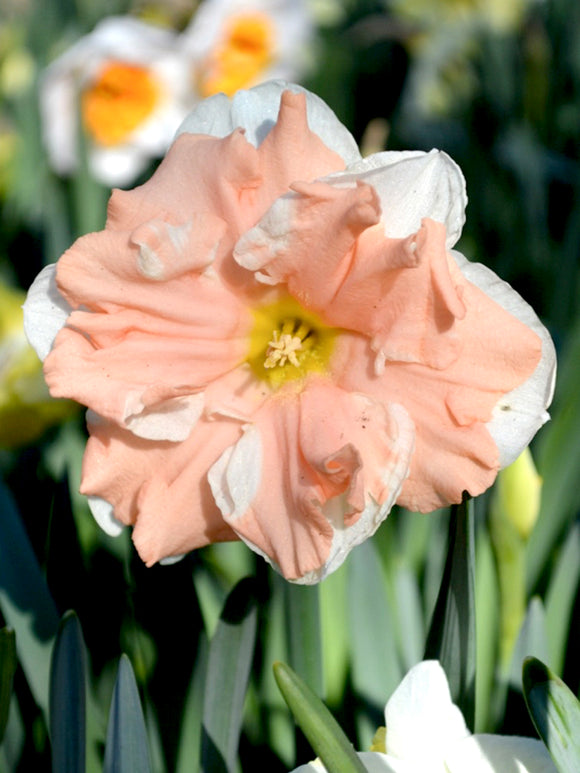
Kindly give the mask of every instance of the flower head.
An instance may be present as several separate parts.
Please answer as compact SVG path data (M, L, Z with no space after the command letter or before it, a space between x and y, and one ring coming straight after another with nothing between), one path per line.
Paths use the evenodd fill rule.
M205 97L221 92L231 96L241 88L247 88L269 79L298 80L305 68L307 46L313 36L313 21L306 2L302 0L203 0L183 36L183 44L195 63L195 85L200 96Z
M358 754L366 769L372 773L508 773L556 773L556 769L546 748L539 740L522 737L470 733L459 708L452 702L445 672L437 661L422 661L409 671L388 701L385 710L385 749L381 752L366 752ZM297 768L294 773L322 772L326 769L317 761Z
M547 417L555 364L551 339L528 305L491 272L451 250L460 233L465 202L464 180L458 168L444 153L388 152L361 159L351 136L321 100L298 87L274 81L228 99L223 94L207 99L188 117L170 151L150 181L135 190L113 192L105 231L80 238L31 288L25 308L28 334L45 362L45 373L52 394L72 397L88 407L90 436L84 460L82 486L100 523L111 532L131 523L137 549L148 565L214 541L241 538L291 580L314 583L339 566L351 548L373 533L396 502L425 512L486 490L501 467L514 459Z
M78 165L79 127L86 137L89 165L95 178L108 185L124 185L133 181L150 159L163 155L169 146L177 128L193 102L189 59L180 48L178 36L169 30L129 17L111 17L102 21L92 32L81 39L52 63L43 74L40 93L44 138L50 161L57 173L70 174Z

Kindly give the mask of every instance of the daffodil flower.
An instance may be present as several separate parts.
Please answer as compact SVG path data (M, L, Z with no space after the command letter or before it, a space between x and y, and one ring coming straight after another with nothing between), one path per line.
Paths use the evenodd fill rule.
M409 671L388 701L385 710L385 752L363 752L358 755L369 773L556 773L556 769L546 748L539 740L525 737L484 734L471 734L458 707L452 701L445 673L437 661L422 661ZM318 760L294 769L293 773L324 773L325 767Z
M305 0L203 0L182 37L182 44L194 63L194 85L201 98L222 92L230 96L240 89L250 87L270 79L299 80L307 67L308 47L312 40L314 27L308 4Z
M83 133L86 140L89 166L95 178L107 185L125 185L132 182L152 158L160 157L166 152L180 123L194 102L191 80L191 62L181 49L178 35L172 31L129 17L107 17L89 34L83 37L50 64L43 74L40 86L40 98L44 139L50 162L58 174L71 174L79 165L79 134Z
M465 185L460 170L444 152L383 152L362 160L350 134L321 100L297 86L273 81L229 99L222 93L202 102L185 121L170 151L150 181L132 191L114 191L104 231L83 236L33 283L25 308L27 333L44 362L51 394L72 397L89 408L89 437L81 485L98 520L111 534L131 523L136 548L148 566L218 540L242 539L291 581L317 582L340 565L350 550L376 531L395 503L427 512L489 488L499 469L514 460L546 419L553 386L555 358L551 338L529 306L492 272L452 251L464 219Z

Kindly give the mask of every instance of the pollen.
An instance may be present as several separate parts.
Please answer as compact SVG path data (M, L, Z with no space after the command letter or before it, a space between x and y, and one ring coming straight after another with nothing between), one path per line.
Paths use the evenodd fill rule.
M326 372L334 346L334 340L338 331L328 326L315 314L302 308L299 303L290 297L286 297L272 304L254 309L255 324L250 339L250 347L247 360L255 374L262 380L266 381L273 389L277 389L287 382L306 377L311 372Z
M94 82L86 88L82 95L81 104L83 123L88 134L97 143L106 146L113 146L124 142L151 114L157 106L162 93L153 74L145 67L113 61L106 64Z
M221 40L207 58L200 69L198 77L198 87L203 98L222 91L230 97L239 89L248 87L257 81L272 61L274 49L274 34L272 22L265 14L259 13L239 14L231 20Z
M264 368L270 368L278 366L284 366L288 360L293 365L299 367L299 362L297 354L302 348L302 340L297 336L293 336L287 333L280 334L276 329L273 333L273 338L269 343L266 358L264 364Z

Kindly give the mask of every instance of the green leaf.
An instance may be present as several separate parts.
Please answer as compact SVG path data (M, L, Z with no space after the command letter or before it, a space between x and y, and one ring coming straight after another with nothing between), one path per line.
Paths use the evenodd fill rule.
M296 673L309 684L314 691L320 696L324 696L321 632L320 599L320 592L319 585L300 585L282 580L284 593L285 622L288 654L289 662Z
M355 752L352 745L328 709L303 680L286 664L278 662L273 665L275 678L281 692L297 723L310 743L315 753L323 763L329 773L364 773L366 769Z
M386 701L399 684L404 674L397 651L396 628L395 619L386 589L386 580L376 548L371 540L367 540L353 551L349 557L347 594L349 619L351 671L353 689L365 708L357 711L357 732L361 748L368 748L378 725L374 717L370 717L366 708L370 703L378 715L382 713Z
M536 658L527 658L523 666L523 692L531 718L540 736L546 745L560 773L577 773L580 769L580 703L568 687L546 665Z
M13 677L17 666L15 636L13 631L7 628L0 629L0 745L2 742L8 718L12 689Z
M463 713L468 726L473 729L475 717L475 679L476 655L474 565L474 531L473 500L468 500L451 508L448 549L444 572L425 647L425 659L438 659L446 672L452 697Z
M241 727L243 706L253 656L257 623L257 614L253 580L246 578L239 582L228 596L210 644L203 711L202 770L211 773L234 770Z
M551 574L549 585L545 598L546 622L550 657L549 661L556 674L562 671L570 627L570 621L578 590L578 585L580 578L580 524L576 523L569 532L562 548L558 555L554 569Z
M122 654L120 661L110 709L105 752L104 773L147 773L151 770L145 721L133 669L127 656Z
M86 756L86 684L87 658L81 629L77 616L72 612L68 612L62 619L54 646L51 665L49 725L52 749L52 770L84 773Z
M554 402L551 411L553 417L539 436L538 470L543 479L540 513L535 527L531 535L527 553L527 582L528 594L534 589L559 537L580 506L580 488L578 484L578 470L580 466L580 444L578 440L580 433L580 402L577 397L580 374L580 316L568 337L566 347L559 361L559 371Z
M36 702L48 718L49 673L52 645L59 623L59 616L14 502L7 488L0 481L0 608L7 624L15 631L18 659L26 676L27 681Z
M209 644L206 635L202 632L198 644L198 649L196 654L194 670L187 695L181 722L180 735L176 767L176 773L197 773L200 768L200 753L201 749L203 700L207 667Z

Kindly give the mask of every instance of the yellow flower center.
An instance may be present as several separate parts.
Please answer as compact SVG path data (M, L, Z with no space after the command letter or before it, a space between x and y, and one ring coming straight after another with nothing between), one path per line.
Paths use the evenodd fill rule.
M150 116L158 104L161 94L161 90L153 74L145 67L118 62L111 62L106 65L97 78L83 93L81 105L84 126L94 141L105 146L113 146L121 143Z
M273 303L254 309L255 322L250 338L250 347L248 361L255 375L276 390L289 381L303 378L310 372L322 373L326 371L334 346L334 342L338 331L325 325L317 315L302 308L299 303L289 296Z
M198 86L202 96L206 97L222 91L229 96L233 95L237 90L253 84L272 61L274 44L274 33L271 21L266 15L257 12L240 15L231 20L220 43L208 57L200 70Z

